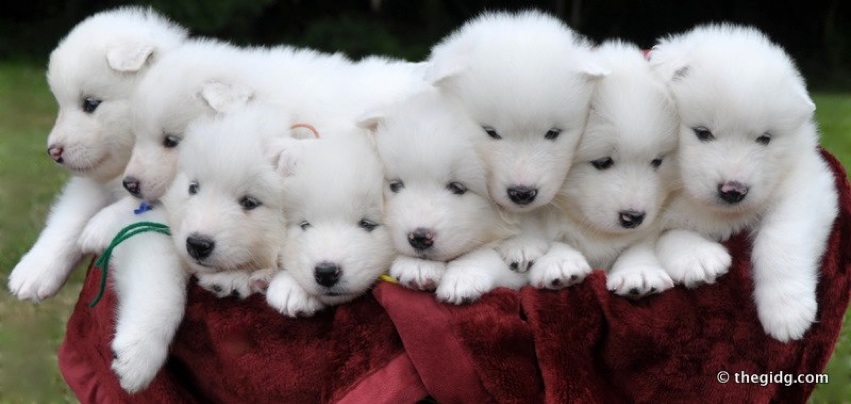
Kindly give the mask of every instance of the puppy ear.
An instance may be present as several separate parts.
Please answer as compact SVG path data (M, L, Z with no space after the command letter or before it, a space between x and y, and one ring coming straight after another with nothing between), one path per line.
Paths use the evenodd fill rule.
M455 77L464 71L466 69L459 65L442 63L438 64L432 63L425 69L424 80L436 87L440 87L450 80L451 78Z
M250 87L237 83L233 83L229 84L216 81L205 83L200 92L201 98L214 110L218 113L226 113L246 104L254 97L254 91Z
M107 50L106 55L108 65L114 70L120 72L137 72L144 66L154 52L154 48L151 44L135 43L130 43L112 46Z
M371 111L358 118L356 125L359 128L366 130L374 135L377 131L379 127L383 123L385 118L380 112L376 111Z
M580 72L585 75L587 79L592 80L596 80L602 78L611 74L611 70L602 65L601 63L593 58L586 58L579 66Z
M283 137L270 140L267 149L267 157L277 173L284 177L288 177L294 175L301 160L305 148L312 142L318 141L317 140L305 139L298 139Z

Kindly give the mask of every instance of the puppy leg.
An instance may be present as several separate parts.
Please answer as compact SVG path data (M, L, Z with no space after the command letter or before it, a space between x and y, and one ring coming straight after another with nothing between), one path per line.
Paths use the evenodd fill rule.
M67 279L72 269L83 256L77 242L80 233L90 218L111 201L111 196L104 186L88 178L72 177L54 204L48 217L46 225L35 244L14 268L9 277L9 289L18 299L39 301L54 295Z
M83 253L100 253L107 247L117 233L125 226L130 223L135 219L133 211L139 206L140 201L132 196L127 196L112 204L102 209L90 219L79 237L78 244Z
M681 284L689 288L695 288L705 283L713 284L717 278L727 273L731 265L732 259L726 248L722 244L707 239L693 231L676 229L667 231L659 238L656 249L658 257L662 266L670 276L675 283Z
M754 297L759 318L767 334L780 341L797 340L803 338L804 334L816 320L817 310L816 291L820 263L837 209L837 196L832 176L820 159L820 168L796 181L790 181L791 185L777 206L766 215L754 240L752 256L754 285Z
M504 240L497 245L496 249L512 270L522 273L526 272L531 269L535 262L541 257L546 254L550 247L550 242L543 230L543 226L541 222L535 214L528 214L520 218L520 225L521 231L519 235Z
M112 343L114 358L112 368L118 376L121 386L129 392L136 392L148 386L167 359L169 347L184 314L186 302L186 284L188 276L182 267L180 259L170 238L164 234L144 233L129 239L115 249L113 257L115 282L119 302L115 337Z
M656 238L651 239L653 240L640 242L626 249L617 259L607 277L607 288L619 295L633 298L637 298L658 293L673 287L673 281L668 274L662 267L656 256L654 246Z
M507 287L517 290L528 283L527 276L511 270L498 253L492 248L482 248L455 259L447 264L446 273L437 288L436 295L439 300L455 304L469 303L478 299L487 292L499 287Z
M571 286L582 282L591 272L592 268L583 255L579 251L568 245L563 243L553 242L547 254L541 257L538 261L532 268L529 275L531 285L536 288L541 288L558 289Z
M324 308L324 304L318 300L315 296L311 295L285 270L275 274L268 286L266 294L267 302L269 305L288 317L309 317L313 315L318 311Z

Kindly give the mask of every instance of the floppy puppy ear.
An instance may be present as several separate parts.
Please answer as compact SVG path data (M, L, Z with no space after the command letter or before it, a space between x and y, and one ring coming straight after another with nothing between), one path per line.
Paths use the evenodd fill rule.
M202 99L214 110L218 113L226 113L246 104L253 98L254 92L252 88L238 83L224 83L217 81L212 81L204 84L199 94Z
M286 137L281 138L275 138L270 140L267 146L267 157L277 173L286 178L295 174L300 163L306 147L312 142L319 141L314 139L297 139Z
M131 42L119 45L115 45L107 49L106 57L109 67L118 72L137 72L144 66L156 49L152 45L135 42Z

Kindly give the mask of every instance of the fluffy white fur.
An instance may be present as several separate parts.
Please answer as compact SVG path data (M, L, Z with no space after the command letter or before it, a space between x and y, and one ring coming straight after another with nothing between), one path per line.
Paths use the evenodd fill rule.
M837 197L831 173L817 152L818 134L813 118L814 107L803 80L789 56L762 33L754 29L729 25L707 25L661 40L652 52L651 62L667 80L681 116L679 160L682 186L666 215L667 227L694 230L710 240L722 240L739 231L748 230L753 234L752 266L755 302L760 321L768 334L781 341L800 339L817 317L816 291L819 264L832 223L837 213ZM683 264L682 255L693 251L689 241L678 241L674 231L660 241L660 256L673 267ZM722 192L737 189L741 200L735 203L724 200ZM690 270L699 272L691 279L703 277L705 271L698 265ZM682 278L688 267L674 272ZM696 243L706 242L700 238L691 238Z
M488 196L486 164L477 156L472 138L480 135L481 128L452 100L441 96L435 91L428 91L374 113L363 123L373 131L385 169L385 219L390 230L393 244L399 254L389 273L407 287L425 290L436 289L438 299L458 304L478 299L483 294L497 287L518 288L526 283L526 276L510 270L493 247L495 243L514 234L515 230ZM424 237L428 245L422 244Z
M125 173L125 181L137 181L138 196L151 202L160 198L175 176L177 153L187 125L199 117L227 113L246 104L273 104L296 121L310 124L322 132L335 133L353 128L356 118L372 105L387 102L418 87L423 81L417 64L373 58L355 64L339 54L325 54L311 50L284 46L272 48L237 48L226 44L205 40L188 44L161 62L141 85L138 94L138 112L135 116L136 145Z
M492 131L490 136L484 128L475 139L488 167L488 189L492 199L508 211L527 212L551 202L563 182L584 125L595 78L605 74L604 70L592 60L589 43L556 18L536 11L516 13L487 13L470 21L434 47L428 60L430 64L426 79L433 82L446 94L458 99L479 126ZM535 190L536 194L529 203L518 203L509 198L508 189L521 186Z
M87 221L102 208L117 199L120 194L120 174L128 160L133 141L129 123L131 104L130 99L140 80L157 61L182 43L186 35L185 30L148 9L136 8L122 8L97 14L79 23L60 43L50 56L47 78L59 106L59 114L48 139L49 154L74 176L68 183L53 206L45 227L34 245L13 270L9 278L9 288L18 299L41 300L56 294L83 253L76 243Z
M586 120L590 96L597 79L607 73L593 58L590 43L553 16L535 11L518 13L486 13L470 21L434 47L428 61L430 65L426 77L448 95L458 99L481 129L475 140L478 151L484 158L488 168L488 190L491 198L506 211L527 213L550 203L563 183ZM508 263L524 273L549 247L534 218L521 218L522 233L502 243L497 249Z
M281 260L282 270L274 275L267 289L267 301L273 307L288 316L309 316L326 306L347 302L365 293L389 267L393 254L389 232L382 219L383 201L383 170L377 155L363 130L330 139L310 140L280 139L271 146L271 151L279 173L283 175L284 211L288 220L285 239L276 241L283 246Z
M654 249L659 230L656 220L669 193L669 185L675 177L675 150L677 143L678 119L673 102L664 83L651 69L640 50L634 45L615 41L603 44L596 51L601 62L611 73L600 80L591 98L591 111L571 167L555 203L558 209L545 210L545 225L550 228L556 241L548 253L539 259L530 270L531 283L536 287L559 288L579 282L594 268L609 270L607 286L617 294L635 297L660 292L673 286L673 282L656 258Z
M263 159L266 139L277 136L287 136L290 132L288 119L262 108L251 108L220 117L196 121L187 128L185 143L180 154L180 167L177 176L163 200L167 211L174 241L178 251L193 273L213 273L225 271L244 271L276 267L280 239L283 235L284 217L280 210L282 196L273 165ZM209 251L197 250L193 254L190 238L210 242Z

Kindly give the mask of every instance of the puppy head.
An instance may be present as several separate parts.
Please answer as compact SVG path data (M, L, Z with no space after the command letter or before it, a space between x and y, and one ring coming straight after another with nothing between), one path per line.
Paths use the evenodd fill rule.
M264 157L265 139L288 133L289 123L251 109L212 119L195 122L187 128L187 138L183 145L180 157L179 173L163 200L168 213L173 236L177 248L193 270L197 272L269 268L275 265L285 222L282 208L280 180L273 167Z
M448 261L487 243L506 237L509 233L497 207L488 199L485 163L477 157L471 137L479 135L480 128L451 100L432 92L414 97L377 112L363 123L371 129L385 168L385 219L390 229L394 246L399 253L431 260Z
M349 301L366 292L382 273L388 269L392 256L389 233L382 219L382 168L375 152L361 131L343 136L325 136L320 140L280 139L270 146L274 163L283 179L284 205L288 222L281 261L284 270L289 272L303 288L326 304L337 304Z
M551 202L564 180L587 117L589 99L596 80L607 73L595 62L588 43L556 18L537 12L526 12L518 14L498 13L485 14L467 23L433 49L427 78L447 94L457 98L480 127L475 142L488 167L488 188L492 199L505 209L517 212L529 211Z
M803 80L788 55L757 30L729 25L710 25L699 27L685 34L668 38L660 42L651 53L651 61L668 82L681 116L679 162L685 196L710 209L725 212L746 212L763 207L796 159L794 154L815 148L817 140L812 118L815 107L808 95Z
M178 162L178 152L185 137L187 126L196 119L226 114L249 104L254 96L254 90L249 86L246 74L249 68L243 64L239 50L226 44L206 40L189 43L165 57L141 82L133 100L133 127L135 142L129 162L124 172L124 187L134 196L150 201L156 201L166 192L176 174ZM214 58L215 62L210 64L210 58Z
M131 108L130 97L136 88L138 81L159 58L180 45L186 37L186 31L149 9L131 7L103 12L90 17L78 24L59 44L50 56L47 75L48 82L59 106L59 113L55 124L48 137L48 154L72 174L94 178L100 181L106 181L119 175L127 162L133 142L129 120Z
M637 47L619 42L605 43L596 51L612 73L600 81L591 99L591 112L574 161L558 199L559 205L572 217L595 232L606 234L624 234L643 230L651 226L658 214L675 177L675 150L677 142L678 120L673 102L664 83L655 75Z

